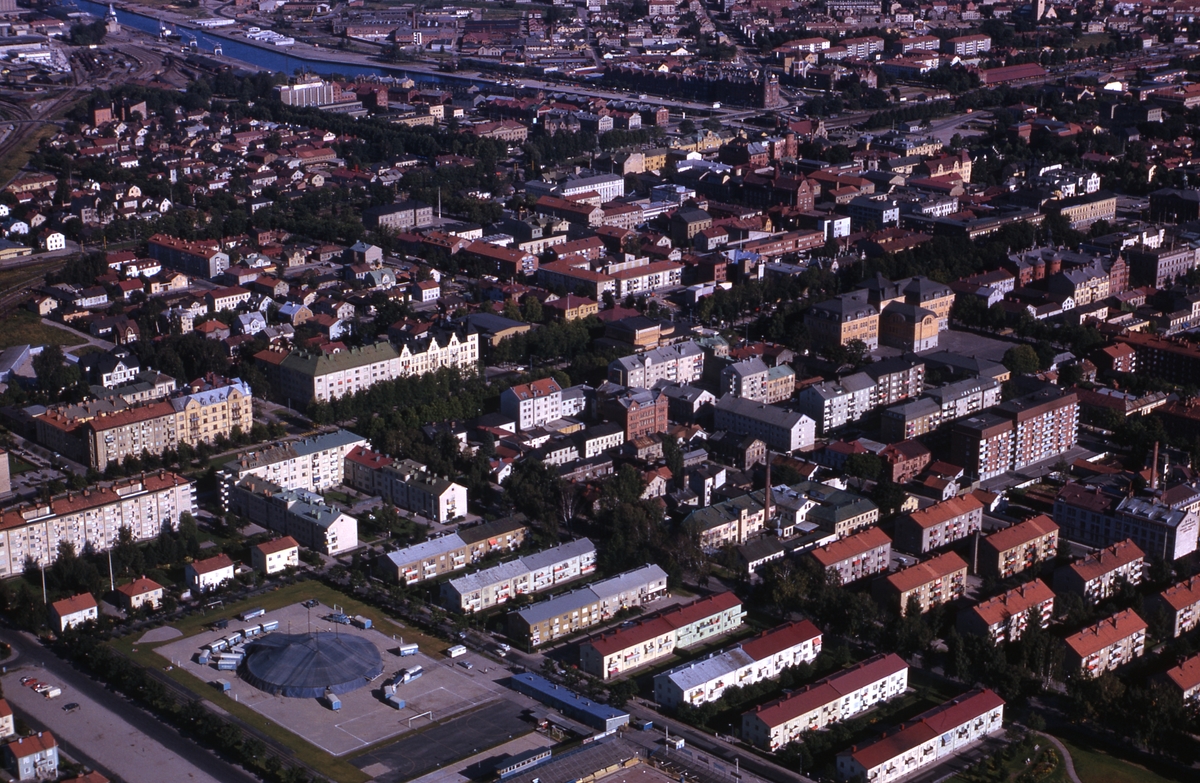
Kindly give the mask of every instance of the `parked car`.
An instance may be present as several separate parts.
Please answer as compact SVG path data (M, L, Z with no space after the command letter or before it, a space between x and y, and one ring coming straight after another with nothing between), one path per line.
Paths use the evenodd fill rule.
M80 709L81 705L78 703L72 702L63 706L63 711L68 713L72 713Z

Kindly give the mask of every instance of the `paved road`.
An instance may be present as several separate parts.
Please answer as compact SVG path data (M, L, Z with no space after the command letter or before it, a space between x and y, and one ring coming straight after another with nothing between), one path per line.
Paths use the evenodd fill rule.
M5 693L17 710L31 715L64 742L70 754L72 748L100 769L114 773L127 783L161 783L168 780L195 783L255 783L256 778L198 746L162 722L78 671L42 647L25 633L6 633L5 638L13 647L17 659L7 662L11 673L4 678ZM14 667L38 667L32 675L63 687L63 696L49 701L18 684L23 671L13 671ZM68 702L78 702L83 708L69 715L60 709Z

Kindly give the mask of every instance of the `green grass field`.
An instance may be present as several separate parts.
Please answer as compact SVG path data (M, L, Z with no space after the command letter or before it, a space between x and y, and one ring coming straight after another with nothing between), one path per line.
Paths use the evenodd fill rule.
M1066 746L1071 755L1075 770L1082 783L1173 783L1196 779L1184 777L1166 777L1144 767L1119 759L1089 745L1071 743L1060 737L1060 741Z
M62 346L78 345L84 342L83 338L79 335L64 329L44 324L35 314L26 310L19 310L0 320L0 349L20 345L35 345L54 344Z
M19 475L36 469L35 465L11 453L9 455L9 468L11 476Z

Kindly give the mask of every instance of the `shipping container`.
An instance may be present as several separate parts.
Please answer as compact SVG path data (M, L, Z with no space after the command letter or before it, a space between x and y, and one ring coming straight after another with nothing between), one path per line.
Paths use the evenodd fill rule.
M386 700L389 705L398 710L406 708L406 701L403 699L398 699L394 695L387 698Z
M341 701L339 696L329 691L325 693L324 699L330 708L335 711L339 711L341 708Z
M224 693L230 692L231 688L231 683L227 680L223 679L219 679L212 682L213 686Z

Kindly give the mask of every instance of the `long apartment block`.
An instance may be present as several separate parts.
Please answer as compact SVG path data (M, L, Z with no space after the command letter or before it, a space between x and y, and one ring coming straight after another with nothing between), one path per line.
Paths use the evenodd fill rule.
M495 565L477 572L454 578L442 584L441 597L446 608L465 613L473 613L499 606L517 596L534 594L594 573L596 560L596 548L590 540L584 538Z
M117 542L121 528L128 528L136 542L154 539L163 528L177 526L181 513L195 514L195 483L175 474L165 471L117 481L110 486L95 487L58 496L47 502L13 507L0 514L0 578L22 573L28 559L42 566L50 566L56 559L60 542L70 542L78 553L107 551Z
M740 600L731 592L724 592L657 612L641 619L630 626L609 631L587 639L580 646L581 668L588 673L606 680L620 676L627 672L670 656L678 649L685 649L742 627L746 612Z
M380 497L383 501L440 523L447 523L467 513L468 496L466 488L446 476L434 474L423 464L407 459L395 459L373 451L363 446L357 446L346 455L344 467L344 483L356 489Z
M759 706L742 715L742 739L766 750L775 751L801 738L804 732L822 729L831 724L847 720L868 710L877 704L889 701L906 692L908 683L908 665L897 655L889 653L878 655L815 682L784 697Z
M515 516L468 528L460 527L457 532L419 543L386 554L375 561L374 568L376 575L393 582L409 585L428 580L462 569L493 552L510 552L518 550L526 539L528 528L522 516Z
M814 661L822 649L823 633L809 621L804 620L786 624L703 659L697 660L656 675L654 679L654 700L664 707L675 708L685 703L695 706L720 699L726 688L736 685L745 686L778 677L785 668Z
M899 730L885 735L867 745L854 747L837 755L837 777L841 780L868 780L874 783L891 783L945 759L1002 728L1005 702L989 688L970 692L929 711L902 725Z
M609 621L621 610L646 605L667 595L667 575L658 565L648 565L508 613L508 633L511 638L533 648L578 631Z

